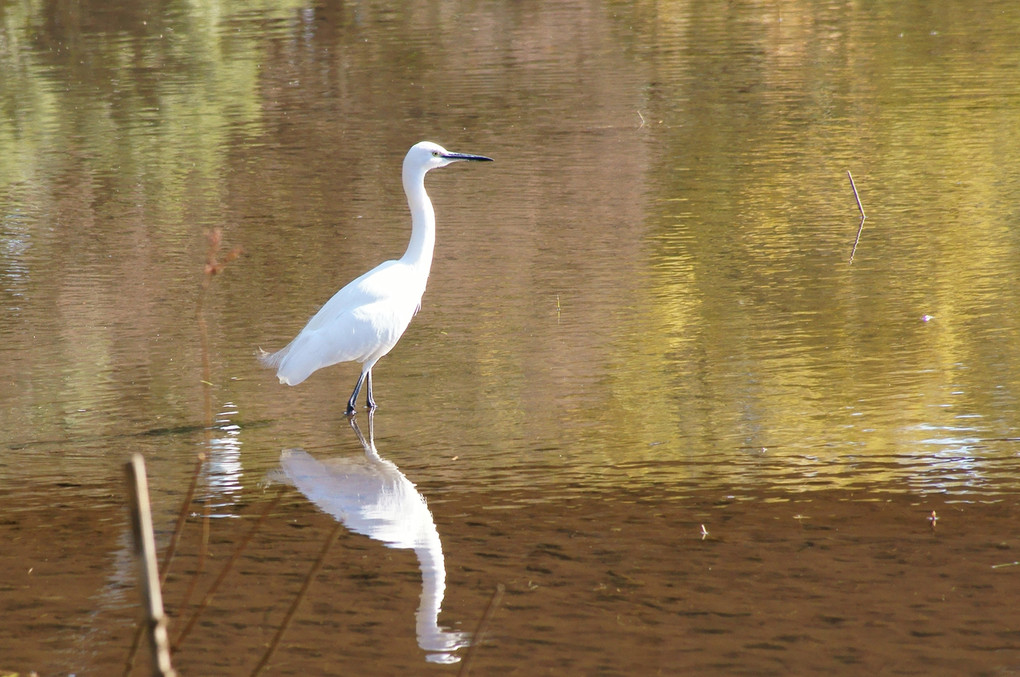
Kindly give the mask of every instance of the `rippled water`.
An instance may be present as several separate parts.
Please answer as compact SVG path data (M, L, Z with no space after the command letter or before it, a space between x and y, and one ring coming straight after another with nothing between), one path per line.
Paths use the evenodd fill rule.
M195 503L166 591L173 637L239 542L249 543L200 625L174 657L183 674L249 674L336 524L341 524L270 667L278 674L445 672L565 674L893 672L1009 674L1020 669L1020 646L1009 601L1016 597L1020 318L1018 12L1010 2L937 5L918 2L699 5L695 3L412 3L408 5L270 3L106 6L0 2L0 497L0 569L0 670L107 674L127 656L136 600L120 467L132 451L147 457L160 546L165 548L201 452ZM398 176L403 152L421 138L496 158L483 166L454 166L428 175L439 224L435 262L421 311L396 349L375 368L374 443L364 446L342 415L357 369L334 366L290 390L257 365L256 349L281 347L340 285L405 248L409 225ZM244 253L211 282L198 320L209 229ZM406 505L421 542L375 535L352 514L399 515ZM340 500L358 473L376 473L378 492ZM846 171L852 171L867 216L852 266L848 261L860 218ZM498 583L505 593L475 637Z

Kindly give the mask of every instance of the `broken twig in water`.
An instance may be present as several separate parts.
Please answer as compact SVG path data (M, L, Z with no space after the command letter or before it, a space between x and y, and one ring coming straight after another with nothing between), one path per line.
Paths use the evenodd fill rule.
M183 530L196 489L201 470L205 460L205 455L202 451L197 456L196 463L189 486L181 506L175 528L168 545L162 564L161 585L165 584L175 554L179 539Z
M848 169L847 174L861 215L861 219L859 224L859 228L853 246L849 260L849 264L853 263L854 257L863 229L864 224L866 217L860 198L851 173Z
M139 586L146 613L148 636L153 662L153 674L165 677L175 677L176 673L171 664L167 628L167 620L163 609L154 536L144 460L141 454L135 453L125 467L130 501L130 509L136 553L139 561Z
M207 500L203 506L203 513L201 543L198 555L198 561L193 574L182 599L179 603L179 608L183 611L188 608L191 599L198 585L199 579L204 572L208 551L208 547L210 527L210 504Z
M208 245L202 281L196 305L196 317L201 347L203 378L199 380L203 387L205 418L203 427L206 448L211 448L213 421L211 391L213 387L207 325L204 316L204 304L213 277L221 273L228 264L240 256L242 252L240 247L234 248L221 257L222 230L217 228L205 233ZM173 532L162 563L162 575L154 585L154 592L158 594L165 583L181 538L206 458L205 452L199 451L190 484L183 500ZM204 508L203 532L199 562L181 604L182 613L186 608L203 570L206 557L210 524L208 503ZM124 667L124 677L131 674L137 649L146 624L152 625L152 619L144 620L138 624ZM247 543L246 539L209 592L174 646L175 650L194 623L240 551ZM160 596L159 607L164 619L162 627L163 643L168 643L165 616ZM157 666L155 674L173 674L172 667L169 673L164 673L161 666ZM258 524L262 523L271 506L269 506ZM153 560L152 571L158 573L158 568ZM169 668L169 650L166 657Z
M242 251L239 246L232 249L220 260L220 254L223 238L221 228L216 228L206 233L208 245L203 276L196 304L196 321L199 332L203 376L200 382L202 386L204 406L204 424L203 428L205 448L211 450L214 421L212 406L212 390L214 386L212 379L210 350L207 324L204 314L205 303L213 278L224 270L226 266L240 256ZM207 458L206 452L200 451L197 456L191 482L182 504L177 523L167 551L164 567L163 582L165 582L175 550L189 514L203 466ZM210 527L210 514L208 502L203 508L202 533L198 562L180 605L181 614L186 610L205 567ZM175 642L173 647L175 651L191 627L190 623ZM220 577L203 601L203 606L222 579ZM192 623L205 607L201 606L192 619Z
M224 565L185 626L175 640L172 647L174 651L179 650L182 643L196 624L199 618L212 599L214 595L240 555L280 500L284 492L283 487L277 491L275 496L265 507L254 525L238 544L230 557ZM182 615L185 609L181 609Z
M465 677L469 674L470 667L477 649L481 642L485 631L500 602L505 591L505 587L502 583L498 583L481 618L472 638L472 642L458 673L458 677Z
M252 677L257 677L263 670L270 660L306 593L313 579L321 567L332 544L338 537L343 528L343 523L339 521L330 532L325 541L319 555L304 580L300 589L287 612L281 624L266 650L261 659L252 672Z

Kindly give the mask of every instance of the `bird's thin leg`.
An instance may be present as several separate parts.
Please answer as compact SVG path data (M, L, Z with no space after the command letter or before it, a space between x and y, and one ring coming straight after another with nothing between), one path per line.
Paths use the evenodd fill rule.
M370 448L364 437L356 421L356 417L349 417L349 423L351 427L354 431L361 444L366 451Z
M368 409L369 435L367 442L359 427L355 416L349 417L349 424L354 431L368 458L375 461L381 461L374 444L374 424L373 422L374 410Z
M367 373L367 405L370 411L375 409L377 406L375 400L374 402L372 387L372 374L371 369Z
M356 413L355 406L356 400L360 392L363 383L366 377L366 374L371 372L362 372L359 378L347 405L346 413L349 417ZM371 385L369 385L369 392L371 389Z

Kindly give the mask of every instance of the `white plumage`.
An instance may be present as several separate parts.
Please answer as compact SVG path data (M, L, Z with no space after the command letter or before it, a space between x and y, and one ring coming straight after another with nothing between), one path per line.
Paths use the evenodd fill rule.
M431 266L435 239L435 213L424 186L424 177L428 171L461 160L490 161L488 157L450 152L432 142L420 142L410 149L403 162L403 185L412 216L412 234L406 251L400 259L385 262L354 280L337 292L310 320L297 336L286 347L272 354L262 353L261 360L266 366L276 368L281 383L293 386L302 382L318 369L342 362L354 361L362 364L361 373L348 404L347 413L354 414L356 400L363 383L367 381L367 404L370 409L376 406L373 398L371 370L377 361L394 347L420 307Z

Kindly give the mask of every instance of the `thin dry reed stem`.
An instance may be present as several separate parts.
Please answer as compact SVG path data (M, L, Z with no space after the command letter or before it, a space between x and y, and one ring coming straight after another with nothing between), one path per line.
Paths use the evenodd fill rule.
M164 612L160 587L155 543L144 460L141 454L135 453L125 467L136 554L139 562L139 586L146 615L144 621L147 626L153 674L162 677L177 677L171 663L167 632L167 620Z
M503 595L505 591L505 587L502 583L498 583L477 626L473 635L471 645L467 653L458 673L458 677L467 677L470 670L470 666L479 647L483 639L484 634L492 618L501 601Z
M853 263L855 253L860 240L866 217L859 195L854 182L851 172L848 169L847 173L861 216L858 231L854 242L849 260L849 264Z
M179 650L182 643L194 627L202 613L211 601L216 592L240 555L268 517L271 511L279 502L284 492L281 486L274 498L266 506L253 526L240 542L212 584L203 597L195 611L173 643L171 648L175 652Z
M306 576L298 592L262 658L252 671L252 677L257 677L263 670L271 658L305 595L314 577L320 569L329 550L343 528L343 523L337 523L331 531L325 541L318 557Z

